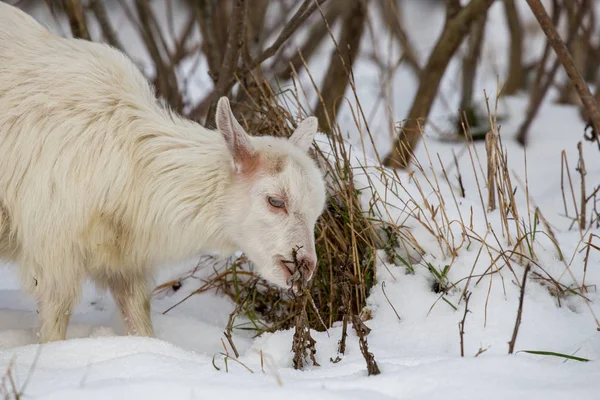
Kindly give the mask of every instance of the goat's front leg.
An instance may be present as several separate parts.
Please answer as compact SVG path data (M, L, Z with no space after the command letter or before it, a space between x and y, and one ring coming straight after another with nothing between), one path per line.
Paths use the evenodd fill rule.
M154 335L150 314L150 293L146 276L139 274L128 274L117 277L113 277L107 280L107 284L119 308L125 323L126 330L128 335L153 337Z

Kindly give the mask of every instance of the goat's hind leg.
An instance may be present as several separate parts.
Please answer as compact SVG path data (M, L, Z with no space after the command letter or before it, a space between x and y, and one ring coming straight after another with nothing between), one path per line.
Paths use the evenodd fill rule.
M69 268L66 263L40 265L30 260L19 260L21 280L24 288L37 300L40 326L39 335L39 342L44 343L66 339L66 333L74 305L79 300L83 278L76 268Z
M32 281L29 282L30 290L37 300L40 324L39 339L39 343L44 343L62 340L66 340L66 334L73 308L80 296L81 284L81 279L70 279L64 276L59 280L48 274L39 273L28 278Z
M40 322L40 328L39 339L40 343L44 343L61 340L65 340L67 329L75 302L78 296L74 293L66 293L59 290L53 291L47 291L38 297L38 303Z

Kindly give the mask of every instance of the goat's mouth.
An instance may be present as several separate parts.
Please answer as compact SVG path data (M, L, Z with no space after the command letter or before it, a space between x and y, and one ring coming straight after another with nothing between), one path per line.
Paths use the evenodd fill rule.
M294 256L294 260L287 259L281 256L276 256L276 262L283 274L286 284L293 292L295 294L299 293L309 280L309 273L308 268L305 262L298 262Z
M275 258L275 262L276 264L283 274L283 278L285 279L286 283L290 284L289 279L290 281L290 279L294 273L296 268L293 261L285 259L283 256L276 256Z

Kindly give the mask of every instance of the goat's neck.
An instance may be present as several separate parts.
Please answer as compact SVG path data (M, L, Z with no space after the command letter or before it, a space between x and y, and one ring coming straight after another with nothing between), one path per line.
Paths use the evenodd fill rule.
M206 250L214 250L229 254L237 249L226 232L224 224L224 216L231 187L231 160L224 141L218 132L207 130L198 125L187 122L181 123L177 120L171 120L164 134L160 134L148 140L146 152L149 158L144 174L146 199L150 208L148 216L153 216L159 232L163 232L159 240L165 249L175 254L189 253L191 255Z

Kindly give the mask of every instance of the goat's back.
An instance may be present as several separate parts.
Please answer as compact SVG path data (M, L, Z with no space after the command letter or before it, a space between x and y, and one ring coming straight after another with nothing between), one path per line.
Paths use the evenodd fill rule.
M108 226L123 224L124 211L122 204L134 202L132 147L136 144L135 130L142 116L159 112L152 90L143 76L123 54L105 45L80 40L61 38L49 32L31 17L14 7L0 3L0 253L12 255L21 251L29 257L26 264L78 263L85 255L84 235L92 220L110 214L112 219L104 224ZM114 236L115 232L109 229L105 236ZM104 235L92 231L92 236Z

